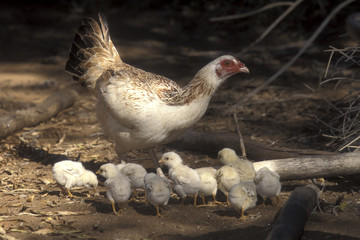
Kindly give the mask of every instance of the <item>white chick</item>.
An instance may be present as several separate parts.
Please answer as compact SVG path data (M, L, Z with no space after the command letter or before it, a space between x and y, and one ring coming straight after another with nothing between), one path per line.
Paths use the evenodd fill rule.
M265 202L267 198L277 197L276 198L277 201L276 205L278 204L279 200L279 196L281 189L280 177L277 173L272 171L266 167L263 167L257 171L255 179L256 189L257 193L263 198L263 206L265 206Z
M134 196L136 192L136 189L144 189L145 185L144 180L144 178L147 173L146 169L142 166L139 164L131 163L127 163L123 161L119 164L115 166L120 170L121 174L128 176L131 182L131 188L133 191L132 200L135 200Z
M216 171L216 169L212 167L204 167L202 168L198 168L194 170L199 174L201 185L198 195L202 198L203 205L205 205L205 197L209 196L213 196L213 203L216 204L221 203L216 200L216 195L218 186L217 185L217 181L215 177Z
M169 177L173 182L175 191L182 199L181 205L185 202L186 197L189 195L194 195L194 206L196 206L196 200L201 184L200 178L197 172L193 169L183 164L183 161L179 155L174 152L168 152L163 155L159 162L165 164L169 169Z
M106 178L105 185L107 188L106 196L110 201L112 205L112 208L115 214L119 216L119 214L123 206L128 200L131 194L131 188L130 179L126 176L122 174L114 164L108 163L101 166L97 173ZM120 205L119 211L116 211L115 203Z
M69 160L65 160L55 163L52 169L52 173L54 178L60 186L62 191L65 192L65 188L69 197L74 197L71 192L71 187L83 187L92 188L96 193L96 189L98 182L96 175L92 172L84 168L81 162L77 162Z
M218 189L222 192L223 192L226 197L226 201L227 205L230 205L229 198L229 192L232 186L236 184L240 183L240 177L236 169L230 166L225 165L216 171L215 177L217 181L218 185Z
M255 182L250 181L246 182L245 182L234 185L230 190L229 195L229 200L231 204L231 205L238 214L241 214L240 220L243 220L247 217L243 213L248 209L256 206L257 198Z
M222 150L218 152L218 159L225 165L231 166L237 170L240 176L240 181L243 182L250 181L254 181L255 175L256 175L255 170L253 164L249 161L248 160L239 158L234 150L229 148L223 148Z
M171 195L171 188L169 184L169 180L159 176L154 173L148 173L144 178L147 201L155 207L157 212L157 217L161 217L159 210L159 205L163 206L167 205Z

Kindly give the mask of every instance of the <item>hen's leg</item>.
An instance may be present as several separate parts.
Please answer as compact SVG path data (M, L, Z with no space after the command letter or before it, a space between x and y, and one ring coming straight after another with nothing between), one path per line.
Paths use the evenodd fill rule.
M165 176L162 170L159 165L156 155L155 151L152 147L149 151L151 157L152 157L155 164L155 166L157 174L158 175L161 177L165 177Z

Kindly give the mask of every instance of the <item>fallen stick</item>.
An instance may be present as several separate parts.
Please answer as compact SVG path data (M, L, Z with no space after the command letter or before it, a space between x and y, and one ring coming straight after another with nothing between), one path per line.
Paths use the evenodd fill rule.
M218 151L225 147L231 148L240 154L241 150L239 144L239 138L236 133L228 132L200 132L192 130L188 130L179 138L175 141L167 145L174 147L205 153L209 155L217 155ZM281 148L272 146L267 146L254 141L249 138L244 136L243 139L247 155L250 160L255 160L278 159L298 157L306 155L326 155L331 153L323 151L304 149Z
M74 103L77 98L77 93L73 90L63 90L55 93L46 98L43 102L34 107L24 110L19 110L14 114L6 116L0 117L0 138L4 138L9 135L25 127L35 126L40 123L54 116L62 110L70 106Z
M325 177L334 177L358 174L360 171L360 153L341 153L337 154L324 151L293 149L269 147L252 141L250 139L244 138L247 155L250 160L254 160L273 159L255 162L253 164L256 171L263 167L267 167L271 170L277 172L280 176L281 180L306 179ZM195 151L200 151L209 155L215 155L220 150L225 147L231 148L240 153L237 134L233 133L205 133L194 131L188 131L176 141L168 145L178 148Z
M307 220L312 211L317 204L319 196L320 189L312 184L306 186L298 187L294 190L287 201L285 205L280 211L275 224L271 231L267 236L266 240L295 240L300 239L303 232L304 227Z
M267 167L271 170L277 172L280 176L281 180L300 179L307 179L323 177L334 177L357 174L360 172L360 153L354 152L349 153L343 153L328 155L306 156L295 158L290 158L273 160L269 160L257 162L253 163L254 167L256 171L263 167Z

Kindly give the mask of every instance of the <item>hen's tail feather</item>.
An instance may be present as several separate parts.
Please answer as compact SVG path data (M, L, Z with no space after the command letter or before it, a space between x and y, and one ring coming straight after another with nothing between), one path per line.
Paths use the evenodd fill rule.
M116 68L116 66L122 63L121 59L111 40L106 17L101 13L99 13L100 26L93 18L84 18L81 26L78 29L71 47L68 61L67 61L65 69L72 75L74 80L78 81L83 85L94 88L97 80L105 71Z

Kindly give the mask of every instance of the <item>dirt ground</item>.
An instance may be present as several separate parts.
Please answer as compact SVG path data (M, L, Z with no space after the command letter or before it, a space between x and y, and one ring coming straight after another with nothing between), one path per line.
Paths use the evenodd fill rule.
M180 207L180 200L172 198L167 206L161 209L162 218L157 218L155 210L150 204L130 202L119 217L114 214L105 194L106 190L100 177L99 195L94 196L86 189L73 189L76 198L68 198L62 195L51 174L51 166L59 160L74 159L80 154L85 167L95 172L101 164L118 161L113 144L103 136L94 111L95 98L84 88L78 86L64 70L69 48L75 31L84 16L96 17L96 11L83 11L88 8L104 9L109 21L111 36L124 61L149 71L164 75L184 84L203 66L219 52L235 54L255 40L262 32L268 22L258 27L245 27L246 23L209 24L204 18L192 24L193 14L191 9L169 6L144 10L138 6L128 5L113 7L92 2L85 6L80 6L82 1L74 1L70 4L63 1L54 7L43 4L39 7L27 5L15 6L9 4L0 8L0 117L33 106L60 89L75 89L80 95L75 104L47 121L33 127L29 127L0 140L0 239L158 239L165 240L200 239L264 239L271 229L274 217L286 201L295 187L308 184L312 180L282 181L281 202L276 206L268 201L266 207L261 206L260 200L255 208L248 210L251 217L244 221L239 221L234 211L227 206L193 208L190 198ZM334 151L329 144L330 140L322 136L320 124L314 116L319 118L328 112L329 105L325 100L333 100L342 96L346 86L342 85L335 91L331 83L320 87L319 83L324 73L329 55L323 52L331 45L339 48L357 45L345 33L345 26L329 30L280 78L238 108L239 124L243 134L262 144L270 146ZM253 49L239 57L251 71L250 76L238 75L228 80L213 97L206 115L193 127L200 131L235 131L232 117L221 114L263 82L291 58L302 45L311 32L286 31L280 28ZM325 180L320 198L320 209L314 210L305 227L302 239L360 239L360 184L349 177L341 176ZM159 156L166 151L176 150L183 158L185 163L194 168L219 165L215 155L209 152L193 152L166 146L159 146L155 150ZM146 150L129 152L127 161L141 164L149 171L154 171L154 166ZM342 72L346 76L354 76L355 68ZM219 193L217 199L224 202L224 196Z

